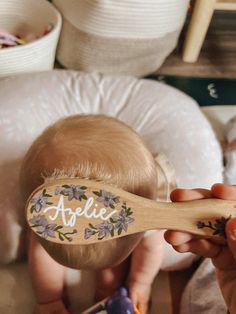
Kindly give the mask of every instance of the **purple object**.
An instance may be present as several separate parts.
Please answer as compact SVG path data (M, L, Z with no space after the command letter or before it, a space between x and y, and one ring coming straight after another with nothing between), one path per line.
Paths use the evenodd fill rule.
M128 296L128 292L126 288L122 287L116 291L112 297L112 298L109 299L106 304L106 309L108 313L109 314L134 314L134 308L132 302Z
M105 302L103 301L96 306L95 308L91 309L87 312L85 313L90 314L95 314L105 310L109 314L134 314L134 308L132 302L128 296L128 291L125 287L120 287L114 294L114 295Z

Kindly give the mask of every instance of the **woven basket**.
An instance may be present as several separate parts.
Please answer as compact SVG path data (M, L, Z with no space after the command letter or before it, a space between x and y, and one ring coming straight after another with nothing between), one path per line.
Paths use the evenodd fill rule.
M39 38L25 45L0 49L0 77L7 76L18 73L50 70L54 67L55 54L61 27L61 16L51 3L45 0L0 0L0 29L15 34L22 31L34 34ZM42 35L50 23L53 25L53 29L46 35L42 37Z
M153 72L162 65L165 59L173 50L177 44L178 38L184 22L188 6L189 0L110 0L111 1L101 0L97 1L91 0L53 0L53 2L63 16L63 21L62 30L57 51L57 60L66 68L89 72L95 71L110 74L124 74L133 75L138 77L146 75Z

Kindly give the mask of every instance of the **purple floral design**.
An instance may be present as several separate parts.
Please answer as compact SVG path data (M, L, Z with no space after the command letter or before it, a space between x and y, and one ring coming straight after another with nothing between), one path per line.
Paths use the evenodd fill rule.
M32 204L30 211L32 213L34 212L39 213L43 207L45 207L47 205L51 205L54 203L49 202L49 197L52 197L52 195L46 193L46 189L44 189L42 193L38 195L31 199L30 204Z
M36 233L40 235L42 238L47 239L48 237L51 238L56 238L55 232L56 233L61 241L68 240L70 243L73 239L67 235L71 235L77 233L77 230L75 229L74 228L73 232L69 232L65 233L60 230L63 228L61 225L53 224L49 224L45 216L43 215L37 215L30 219L29 222L30 223L32 228L36 228Z
M97 229L91 224L89 224L91 228L90 230L90 228L86 228L85 230L84 237L85 239L89 239L89 238L98 232L95 231ZM92 229L96 229L94 230Z
M62 187L58 186L56 187L55 191L55 195L62 194L60 195L68 196L68 201L70 201L73 199L79 200L82 201L82 199L87 200L87 196L85 195L87 187L83 186L75 185L63 185Z
M218 235L224 237L226 237L225 226L226 228L226 223L231 219L231 215L227 218L223 217L223 215L220 219L216 219L214 224L210 221L208 221L208 224L203 223L205 222L199 221L197 223L197 228L201 229L204 228L208 228L213 230L213 235Z
M107 237L113 233L111 232L115 229L114 228L113 224L108 221L104 221L103 223L99 224L98 224L94 226L91 224L89 224L91 228L92 229L86 228L85 230L85 234L84 238L87 239L91 237L93 235L97 233L98 239L100 240Z
M128 225L134 221L134 218L130 217L130 216L132 213L130 207L127 211L126 209L122 208L118 215L116 214L111 217L111 221L116 224L114 224L115 229L118 230L118 235L120 235L122 231L123 231L127 232L128 228Z
M93 191L94 194L98 196L99 197L95 200L98 202L99 202L103 203L105 207L109 207L113 209L116 207L114 206L120 202L119 198L120 198L119 196L115 196L111 193L104 190L100 190L99 192L97 191Z
M113 237L116 230L118 235L119 235L123 232L121 231L127 232L128 230L128 225L132 223L135 219L131 217L133 213L131 210L131 208L126 206L126 203L124 203L121 210L120 210L119 214L115 214L108 220L110 221L104 221L100 224L95 225L89 224L90 228L86 228L84 234L84 239L88 239L96 234L98 238L98 240L101 240L110 236Z

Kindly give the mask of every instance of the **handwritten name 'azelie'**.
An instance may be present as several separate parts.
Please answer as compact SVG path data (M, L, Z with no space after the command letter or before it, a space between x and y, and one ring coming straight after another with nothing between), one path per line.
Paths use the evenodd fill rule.
M51 214L47 217L51 220L54 221L58 219L58 216L61 216L61 219L64 226L68 226L72 227L75 226L77 217L82 216L83 216L88 219L94 218L103 220L107 220L118 211L114 210L108 214L107 213L107 209L103 208L97 209L99 208L93 208L94 201L94 197L89 197L85 204L83 208L79 207L74 210L76 211L74 211L70 208L65 208L64 201L64 197L62 194L60 197L57 205L48 207L43 210L44 213L51 211L55 211L54 215L50 213ZM96 203L95 206L97 205Z

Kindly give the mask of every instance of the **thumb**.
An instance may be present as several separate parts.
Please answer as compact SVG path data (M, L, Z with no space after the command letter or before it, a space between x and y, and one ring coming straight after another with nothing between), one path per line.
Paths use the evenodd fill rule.
M234 258L236 264L236 218L232 218L234 219L229 220L226 225L227 242L231 252Z

